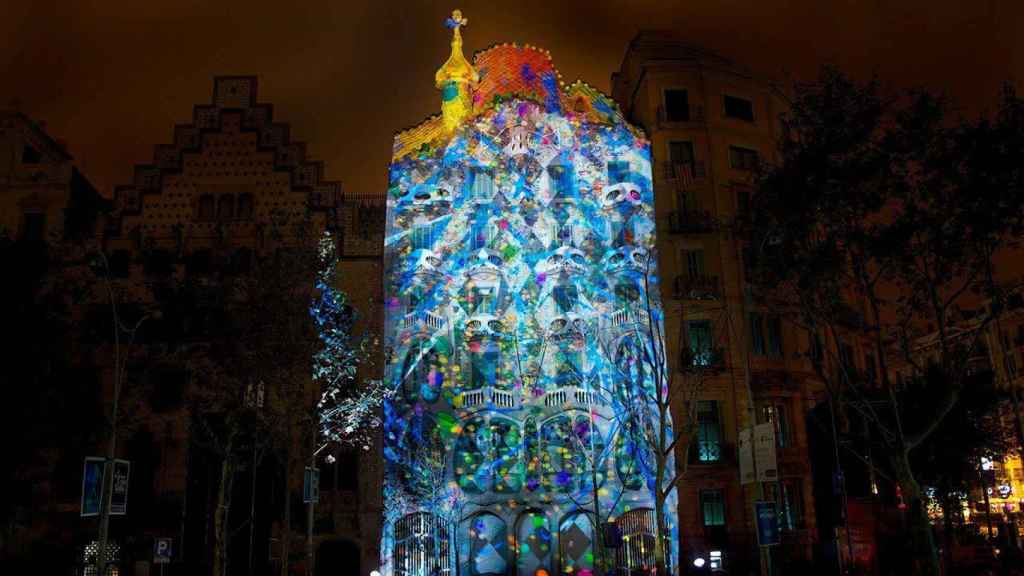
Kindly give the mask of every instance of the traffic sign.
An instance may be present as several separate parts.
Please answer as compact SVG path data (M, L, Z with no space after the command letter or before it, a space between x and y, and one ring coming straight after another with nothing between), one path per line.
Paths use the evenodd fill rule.
M105 459L100 457L86 457L84 462L81 503L81 516L85 517L99 515L101 504L103 484L103 471Z
M154 564L165 564L170 563L173 551L171 538L154 538L153 561Z
M758 543L762 546L772 546L780 544L780 538L776 503L771 501L757 501L755 504L755 513L757 522L758 534Z

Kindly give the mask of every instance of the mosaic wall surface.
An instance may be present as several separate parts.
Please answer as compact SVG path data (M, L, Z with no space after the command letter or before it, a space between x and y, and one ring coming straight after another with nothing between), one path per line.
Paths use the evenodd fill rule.
M640 427L652 425L643 397L655 383L649 329L660 325L649 142L623 121L608 99L588 87L560 88L554 69L529 65L546 53L502 45L477 57L480 80L472 115L446 136L409 140L422 126L397 136L389 184L385 254L387 377L396 392L385 408L385 533L382 548L385 575L457 574L477 576L591 574L602 557L611 565L638 567L653 555L653 459L640 440ZM608 550L596 545L605 522L615 523L625 537L625 546ZM674 534L675 503L667 505Z

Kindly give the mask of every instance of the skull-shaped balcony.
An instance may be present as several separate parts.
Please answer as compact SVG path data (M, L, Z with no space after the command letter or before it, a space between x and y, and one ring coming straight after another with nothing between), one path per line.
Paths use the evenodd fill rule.
M647 273L649 253L645 248L629 245L609 250L602 260L602 268L608 277L618 277L626 275L642 275Z
M556 280L561 279L567 280L585 274L587 270L587 260L582 250L569 246L562 246L542 261L537 267L537 271L546 279Z
M621 182L604 187L601 193L601 204L604 209L631 210L637 208L642 204L642 195L639 186L630 182Z
M411 252L406 261L405 272L408 276L411 285L426 286L430 286L442 278L443 274L441 270L442 260L436 252L428 249L418 249Z

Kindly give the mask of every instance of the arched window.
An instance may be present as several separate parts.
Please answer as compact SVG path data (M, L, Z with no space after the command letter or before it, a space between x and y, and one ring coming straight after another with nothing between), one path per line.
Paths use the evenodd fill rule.
M604 483L604 471L601 466L605 440L593 417L582 414L578 414L575 418L573 428L573 438L575 446L579 489L589 495L592 494L594 477L592 466L598 466L596 477L599 489Z
M395 523L394 555L395 571L396 576L428 576L436 574L450 574L449 531L447 525L433 514L422 512L406 515Z
M543 456L542 460L544 485L547 490L564 493L573 491L576 486L576 464L574 456L574 444L571 419L566 415L559 415L545 422L542 428Z
M510 420L502 418L492 418L490 422L491 436L493 447L493 463L491 467L493 472L492 488L495 493L515 493L521 490L523 483L523 464L520 455L521 437L518 424Z
M551 574L552 555L554 544L548 521L543 512L532 510L522 514L516 522L516 546L517 576L534 576L542 569Z
M506 576L508 569L508 541L507 528L505 522L495 514L484 512L471 517L463 522L463 536L468 545L467 555L468 565L468 572L470 576Z
M491 431L482 418L474 418L464 425L456 442L453 465L457 483L463 491L469 494L480 494L485 492L491 487L491 472L489 464L489 457L491 449Z
M594 563L593 529L589 516L583 513L575 513L565 517L559 527L559 553L561 572L566 575L576 576L584 570L593 571Z
M629 510L622 515L615 521L623 537L622 546L616 550L616 566L622 575L639 576L650 573L655 566L655 556L656 526L654 510L648 508ZM667 558L671 556L670 550L666 549L664 553Z

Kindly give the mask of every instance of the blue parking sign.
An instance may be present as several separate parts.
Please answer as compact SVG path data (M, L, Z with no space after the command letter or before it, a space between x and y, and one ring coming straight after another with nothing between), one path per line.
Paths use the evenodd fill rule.
M171 538L154 538L153 561L154 564L165 564L170 563L173 551Z

